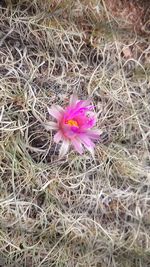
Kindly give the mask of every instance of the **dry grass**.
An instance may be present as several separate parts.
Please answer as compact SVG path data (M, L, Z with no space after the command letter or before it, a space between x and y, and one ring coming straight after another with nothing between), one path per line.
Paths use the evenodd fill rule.
M63 267L146 267L150 266L150 119L150 60L149 37L137 34L132 31L119 29L119 21L109 11L106 3L95 0L73 1L48 1L36 0L32 1L7 1L0 6L0 121L1 125L0 140L0 266L7 267L46 267L50 266ZM82 99L92 95L98 114L98 127L103 130L102 138L96 147L95 160L86 152L82 157L71 151L63 160L58 160L59 147L53 143L52 133L45 129L44 124L48 120L47 107L54 103L66 105L70 96L75 90Z

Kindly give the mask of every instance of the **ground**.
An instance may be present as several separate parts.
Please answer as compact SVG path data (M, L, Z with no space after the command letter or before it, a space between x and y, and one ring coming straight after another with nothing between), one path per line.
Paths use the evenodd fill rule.
M130 1L131 5L124 6L123 1L77 0L52 1L48 0L20 1L0 0L0 123L1 127L0 138L0 266L7 267L46 267L50 266L65 267L144 267L150 266L150 113L150 59L148 6L146 1ZM69 103L70 95L75 92L80 99L92 99L97 115L97 128L101 129L103 133L100 139L96 144L94 160L87 150L83 155L79 155L71 149L64 158L59 159L59 146L54 143L53 138L54 132L48 130L44 127L45 123L51 119L46 109L54 103L65 106Z

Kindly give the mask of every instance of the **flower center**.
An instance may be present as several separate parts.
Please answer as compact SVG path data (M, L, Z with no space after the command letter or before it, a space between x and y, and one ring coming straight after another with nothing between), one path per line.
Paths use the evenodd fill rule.
M73 126L78 127L78 125L77 121L73 120L70 120L66 121L66 124L70 125L68 126Z

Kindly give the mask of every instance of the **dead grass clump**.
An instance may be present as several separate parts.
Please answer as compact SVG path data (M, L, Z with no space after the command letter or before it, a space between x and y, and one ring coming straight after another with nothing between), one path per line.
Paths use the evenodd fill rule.
M98 1L43 1L4 1L0 8L0 80L0 229L0 265L8 267L54 266L115 267L149 267L149 249L150 199L149 195L150 161L149 152L150 148L149 129L150 105L149 80L149 42L147 37L141 36L132 32L127 36L126 31L120 30L110 18L109 8ZM102 137L96 145L94 160L87 151L81 156L70 150L67 156L60 160L58 158L59 146L53 142L53 132L47 130L46 125L50 118L46 108L56 103L65 106L73 92L77 93L80 98L92 97L97 115L97 125L103 132ZM119 19L115 13L116 22Z

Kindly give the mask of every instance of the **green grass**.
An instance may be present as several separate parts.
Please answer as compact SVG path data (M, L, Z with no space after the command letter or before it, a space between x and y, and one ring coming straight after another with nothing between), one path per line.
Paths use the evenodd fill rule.
M149 52L149 37L136 34L129 30L127 35L112 18L103 3L95 0L90 1L36 1L5 2L0 8L0 112L0 261L0 265L8 267L54 266L59 267L148 267L150 260L150 236L149 232L150 220L150 198L149 194L150 162L150 133ZM95 160L87 151L81 156L72 150L62 159L58 159L59 147L53 140L53 132L47 130L45 126L50 119L47 110L54 102L63 106L67 105L72 92L77 92L79 98L85 99L91 96L98 115L97 127L104 131L101 140L97 143L95 151ZM124 47L129 47L132 51L132 59L126 59L122 53Z

